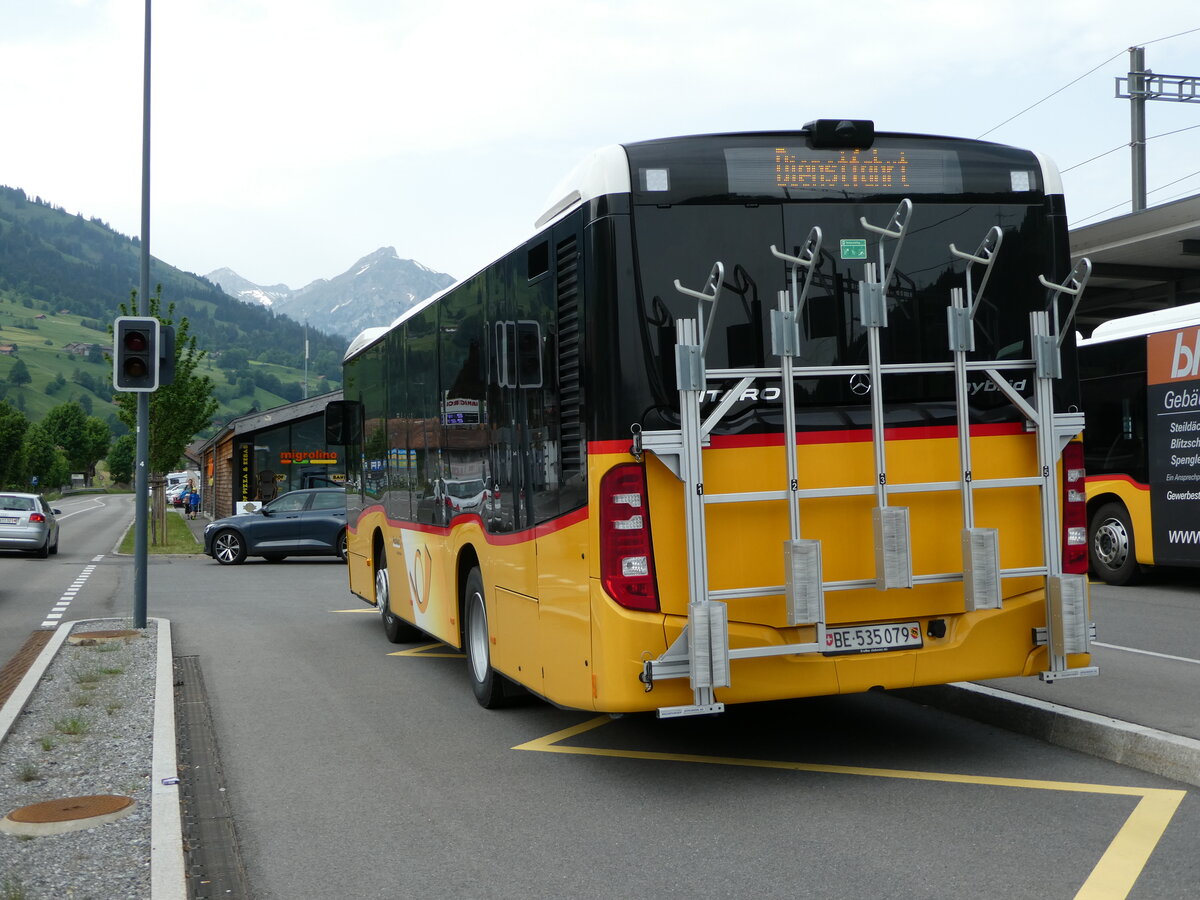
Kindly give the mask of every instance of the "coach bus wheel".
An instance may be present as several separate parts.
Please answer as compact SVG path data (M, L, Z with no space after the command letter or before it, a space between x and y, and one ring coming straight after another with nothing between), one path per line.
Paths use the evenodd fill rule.
M1136 582L1140 573L1136 558L1132 525L1127 511L1121 503L1111 502L1101 506L1091 519L1089 549L1092 570L1099 578L1112 585L1126 585Z
M468 670L474 694L481 707L491 709L503 705L505 695L503 679L490 665L490 644L487 613L482 576L478 568L473 568L466 581L464 602L465 638L464 644L468 661Z
M417 640L420 633L417 629L397 616L390 608L390 586L385 554L382 548L378 548L376 552L375 577L375 595L386 638L391 643L411 642Z

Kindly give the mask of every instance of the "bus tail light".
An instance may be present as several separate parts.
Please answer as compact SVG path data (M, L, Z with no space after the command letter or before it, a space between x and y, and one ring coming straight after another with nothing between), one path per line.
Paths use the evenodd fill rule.
M1088 558L1087 517L1083 443L1077 441L1067 444L1062 453L1063 487L1062 519L1063 525L1063 572L1071 574L1082 574L1087 572Z
M647 504L645 476L642 466L624 463L608 471L602 478L600 488L600 537L601 579L606 592L622 607L653 612L659 609Z

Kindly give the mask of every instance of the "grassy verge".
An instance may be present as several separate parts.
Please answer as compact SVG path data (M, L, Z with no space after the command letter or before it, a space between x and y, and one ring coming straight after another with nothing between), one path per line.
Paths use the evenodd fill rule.
M201 554L204 548L196 540L182 516L176 512L168 511L167 518L166 540L156 544L152 543L148 534L147 553L152 554ZM130 527L121 543L120 552L126 554L134 554L134 527Z

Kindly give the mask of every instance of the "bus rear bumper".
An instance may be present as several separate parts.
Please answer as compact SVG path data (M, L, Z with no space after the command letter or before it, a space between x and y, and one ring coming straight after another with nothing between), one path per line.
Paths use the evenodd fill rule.
M1046 648L1036 644L1035 630L1045 625L1045 593L1040 589L1005 600L1002 609L916 618L923 633L921 648L833 655L810 653L733 659L730 665L730 686L715 689L716 700L728 704L850 693L1039 674L1049 666ZM607 712L636 712L692 704L693 695L687 678L655 679L649 687L641 681L645 660L659 658L686 625L686 618L620 609L597 588L593 593L594 708ZM729 625L730 649L779 646L814 641L814 627L780 628L733 621ZM1068 657L1071 669L1090 666L1090 655L1079 654Z

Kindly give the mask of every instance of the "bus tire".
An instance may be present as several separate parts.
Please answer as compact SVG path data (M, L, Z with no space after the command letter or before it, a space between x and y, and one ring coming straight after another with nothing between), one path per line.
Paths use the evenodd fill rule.
M1121 502L1109 502L1100 506L1092 517L1089 529L1089 556L1093 574L1109 584L1120 586L1135 583L1141 574L1136 558L1133 529L1128 512Z
M390 585L385 553L381 547L375 552L375 594L377 607L380 613L384 632L388 641L392 643L403 643L417 641L420 636L419 630L396 615L390 608Z
M478 703L484 708L493 709L505 705L504 678L490 666L490 640L487 608L482 577L479 568L475 567L468 574L464 590L464 643L468 664L468 671L473 692Z

